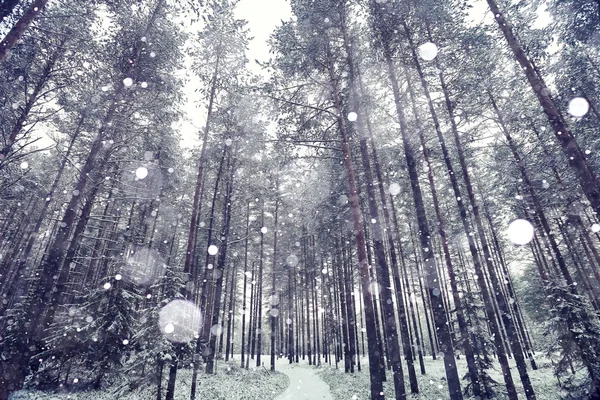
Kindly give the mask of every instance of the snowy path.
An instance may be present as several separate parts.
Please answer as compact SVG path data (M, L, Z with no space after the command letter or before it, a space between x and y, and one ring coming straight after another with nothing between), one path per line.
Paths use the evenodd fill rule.
M283 394L276 398L276 400L292 400L299 399L322 400L333 400L329 386L317 376L313 367L306 364L290 364L285 360L280 360L276 367L278 371L283 373L288 376L290 380L290 384L288 388Z

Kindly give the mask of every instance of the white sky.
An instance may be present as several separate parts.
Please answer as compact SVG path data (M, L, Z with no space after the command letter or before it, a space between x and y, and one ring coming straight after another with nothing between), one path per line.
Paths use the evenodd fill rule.
M247 21L247 26L251 39L247 55L249 62L249 70L256 75L263 73L256 63L255 60L263 62L270 59L268 41L270 36L282 20L289 20L291 16L291 10L288 0L241 0L236 9L236 17ZM198 103L195 91L196 87L192 80L182 89L188 100L182 110L186 113L185 120L180 123L180 130L182 138L182 146L187 149L199 144L198 135L199 129L203 127L206 119L206 105Z
M291 16L291 9L287 0L241 0L236 9L236 17L247 20L251 36L254 38L250 43L248 54L251 71L256 65L253 60L266 61L269 57L269 49L267 43L269 37L276 27L280 24L282 20L288 20ZM257 73L260 71L252 71Z

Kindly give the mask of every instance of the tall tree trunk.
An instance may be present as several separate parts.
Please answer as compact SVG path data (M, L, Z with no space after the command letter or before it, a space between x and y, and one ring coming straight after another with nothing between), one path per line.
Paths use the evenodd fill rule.
M212 309L211 332L209 343L208 355L206 365L206 373L211 374L215 373L214 366L214 362L216 347L216 342L217 338L220 334L219 330L213 332L213 327L220 327L221 332L223 328L219 323L219 317L221 309L221 303L223 284L223 272L225 267L229 236L231 215L232 201L231 196L233 184L233 174L235 170L235 160L230 167L231 169L224 200L223 213L223 219L222 228L220 233L221 245L219 249L217 265L215 270L218 271L215 286L214 304Z
M392 292L392 287L384 243L384 230L386 230L386 220L380 221L372 171L367 142L367 135L363 122L366 117L359 101L357 88L359 78L355 70L355 64L353 53L353 48L348 35L345 18L345 12L342 10L342 20L341 25L347 57L348 71L352 106L358 117L356 125L358 133L360 151L367 194L368 208L372 223L374 250L377 266L377 271L381 275L382 287L381 293L383 302L383 326L387 333L386 343L389 351L388 361L392 363L395 395L398 400L406 398L404 379L404 373L402 368L399 343L399 336L401 331L402 337L408 338L408 327L402 296L395 295L399 308L400 333L396 324L396 316ZM411 347L405 345L404 349L409 375L411 393L418 393L419 389L415 372ZM401 289L400 281L397 273L394 273L394 286L397 295ZM394 269L397 271L397 264ZM393 239L388 242L393 243Z
M278 222L279 200L279 171L275 171L277 172L275 189L276 195L274 218L274 236L273 255L271 291L270 318L271 326L270 361L271 363L270 368L271 372L275 370L275 330L278 320L280 311L279 304L281 299L277 298L276 283L277 256Z
M201 150L198 165L198 170L192 207L192 213L190 219L190 224L183 272L186 274L191 274L193 261L195 258L195 249L197 238L197 230L200 202L202 196L202 192L204 175L204 167L206 156L206 151L212 118L214 104L216 95L217 81L220 65L220 53L218 53L213 73L208 105L206 122L205 124ZM191 292L186 290L185 296L190 300L193 295L193 291Z
M438 224L438 231L446 265L449 276L452 295L457 316L457 319L462 338L462 342L467 362L468 373L471 383L474 397L478 399L482 395L478 372L472 346L471 336L463 312L463 307L459 292L456 276L448 244L448 240L445 229L445 222L440 209L438 196L433 173L433 167L430 162L429 157L429 150L427 146L421 121L418 112L414 90L413 90L410 76L407 76L408 89L411 101L418 134L422 148L434 209ZM427 93L428 100L432 113L436 113ZM416 58L416 64L420 71L419 61ZM415 60L415 54L413 48L413 60ZM439 130L439 125L435 127Z
M367 338L369 359L370 385L370 394L372 400L383 399L383 386L376 360L378 360L377 351L377 341L374 323L374 314L372 298L370 290L369 267L367 260L366 248L363 229L361 212L359 204L358 193L348 140L348 136L339 93L338 82L334 74L332 61L331 50L327 47L327 67L333 100L336 111L338 127L341 139L342 149L344 157L344 164L348 180L349 198L354 226L358 257L359 270L363 294L363 298L365 309L365 321L367 329Z
M242 308L241 335L241 368L245 367L244 366L246 345L245 347L245 329L247 309L247 294L248 252L249 231L250 207L250 201L247 205L246 216L246 224L244 254L244 272L243 285Z
M258 281L259 286L258 288L256 314L257 329L256 332L256 366L261 367L262 343L262 328L263 284L264 253L264 234L261 228L265 227L264 223L265 207L264 200L262 206L261 221L260 252L259 260Z
M177 356L170 362L169 372L169 376L165 398L165 400L174 400L175 390L176 379L178 367L178 361Z
M448 323L442 302L440 281L437 273L430 235L422 193L420 187L414 151L410 142L406 120L401 102L401 96L395 70L392 59L391 52L386 42L385 54L388 74L392 86L395 104L402 137L404 153L409 174L415 209L417 214L418 230L418 235L424 262L424 274L434 315L434 319L444 358L444 363L451 400L459 400L463 398L455 358L454 350L452 346Z
M251 274L252 278L251 284L250 305L249 316L250 314L249 323L248 341L247 344L248 354L246 358L246 362L245 367L247 370L249 367L249 362L250 358L254 358L253 353L254 355L254 331L255 319L254 314L256 306L255 305L255 291L256 293L255 285L256 287L255 278L255 262L252 262L252 270Z
M63 174L74 144L80 132L81 127L83 123L83 116L79 121L77 126L70 140L65 154L59 166L57 174L48 192L33 228L29 233L25 247L20 258L16 260L19 265L15 269L15 273L12 277L8 276L0 284L0 292L7 293L6 297L10 297L10 294L13 290L14 278L21 275L21 271L26 267L27 260L29 260L30 255L43 222L46 218L50 203L57 189ZM0 315L3 309L0 306Z
M229 306L227 314L227 331L226 340L225 361L228 361L230 354L233 359L234 347L235 309L235 303L237 292L236 276L237 270L237 264L235 264L232 272L231 283L229 291Z

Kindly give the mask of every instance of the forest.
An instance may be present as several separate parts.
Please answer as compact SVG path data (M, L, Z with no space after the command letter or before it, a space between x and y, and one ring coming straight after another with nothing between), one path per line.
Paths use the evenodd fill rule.
M590 0L0 0L0 400L136 399L353 399L600 399L600 118L600 1ZM277 23L266 42L268 59L252 52L253 27L239 10L243 4ZM289 11L279 18L267 16L277 2Z

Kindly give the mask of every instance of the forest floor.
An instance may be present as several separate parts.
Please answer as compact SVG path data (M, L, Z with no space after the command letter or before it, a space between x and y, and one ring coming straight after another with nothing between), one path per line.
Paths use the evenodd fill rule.
M290 381L289 386L285 392L275 400L294 400L298 399L317 400L333 400L329 385L322 380L317 374L317 370L307 365L307 363L289 364L288 359L280 359L277 363L276 367L278 371L288 376Z
M344 374L344 366L341 362L338 369L327 364L320 367L317 375L329 385L334 400L365 400L369 398L369 381L368 358L361 358L361 364L362 370L353 374ZM424 363L426 372L425 376L420 374L418 360L415 364L420 392L418 395L409 395L408 399L421 400L440 400L449 398L443 362L439 359L435 360L427 356ZM535 371L528 369L531 380L538 400L556 400L560 398L560 389L556 378L553 373L553 369L549 362L541 358L536 360L539 368ZM394 387L390 371L388 371L388 381L384 383L384 391L387 399L394 399ZM514 364L511 359L513 378L519 392L519 398L526 399ZM490 371L490 375L496 382L503 383L503 380L499 365ZM457 362L460 377L464 377L467 371L465 358ZM403 364L407 393L410 393L406 364ZM499 394L506 392L502 383L496 389ZM463 390L466 381L462 380ZM500 395L499 399L505 397Z
M196 399L225 400L236 400L273 399L286 390L290 384L290 380L286 374L277 372L272 372L264 368L251 368L247 370L239 368L239 358L233 361L217 363L218 373L214 375L199 374L199 384ZM13 394L10 400L113 400L117 398L121 400L149 400L156 399L156 387L148 387L126 392L121 391L117 393L114 387L109 387L98 391L84 391L74 392L74 390L50 392L24 390ZM175 400L190 400L190 388L192 373L192 369L180 369L178 373L175 394ZM166 376L163 385L162 396L164 399L166 387Z
M218 374L213 375L199 374L198 399L229 400L273 400L365 400L369 398L369 383L368 358L361 358L361 372L357 371L353 374L345 374L342 362L336 370L335 365L323 364L318 367L309 366L307 361L300 360L300 364L291 364L284 358L278 360L275 373L268 370L268 360L262 368L240 369L238 356L235 361L217 363ZM112 400L116 398L127 400L156 399L156 391L155 387L116 393L112 386L100 391L60 391L56 392L22 391L15 393L11 400ZM425 357L426 375L420 375L418 362L415 364L420 391L419 395L409 395L408 398L414 400L440 400L448 398L448 394L443 363L440 359L434 360L430 357ZM537 358L538 370L529 370L530 375L538 400L555 400L559 398L560 389L549 362L541 358ZM188 400L189 396L192 371L188 369L181 369L178 373L175 400ZM384 383L385 398L394 399L394 386L388 371L389 381ZM499 367L490 371L490 375L498 382L502 382L502 377ZM458 361L459 373L462 378L466 373L466 365L464 359ZM408 390L408 375L404 363L405 382ZM519 381L515 367L513 378L518 385ZM502 394L503 385L499 385L497 391ZM163 398L166 385L166 379L163 384ZM522 393L522 388L516 386Z

